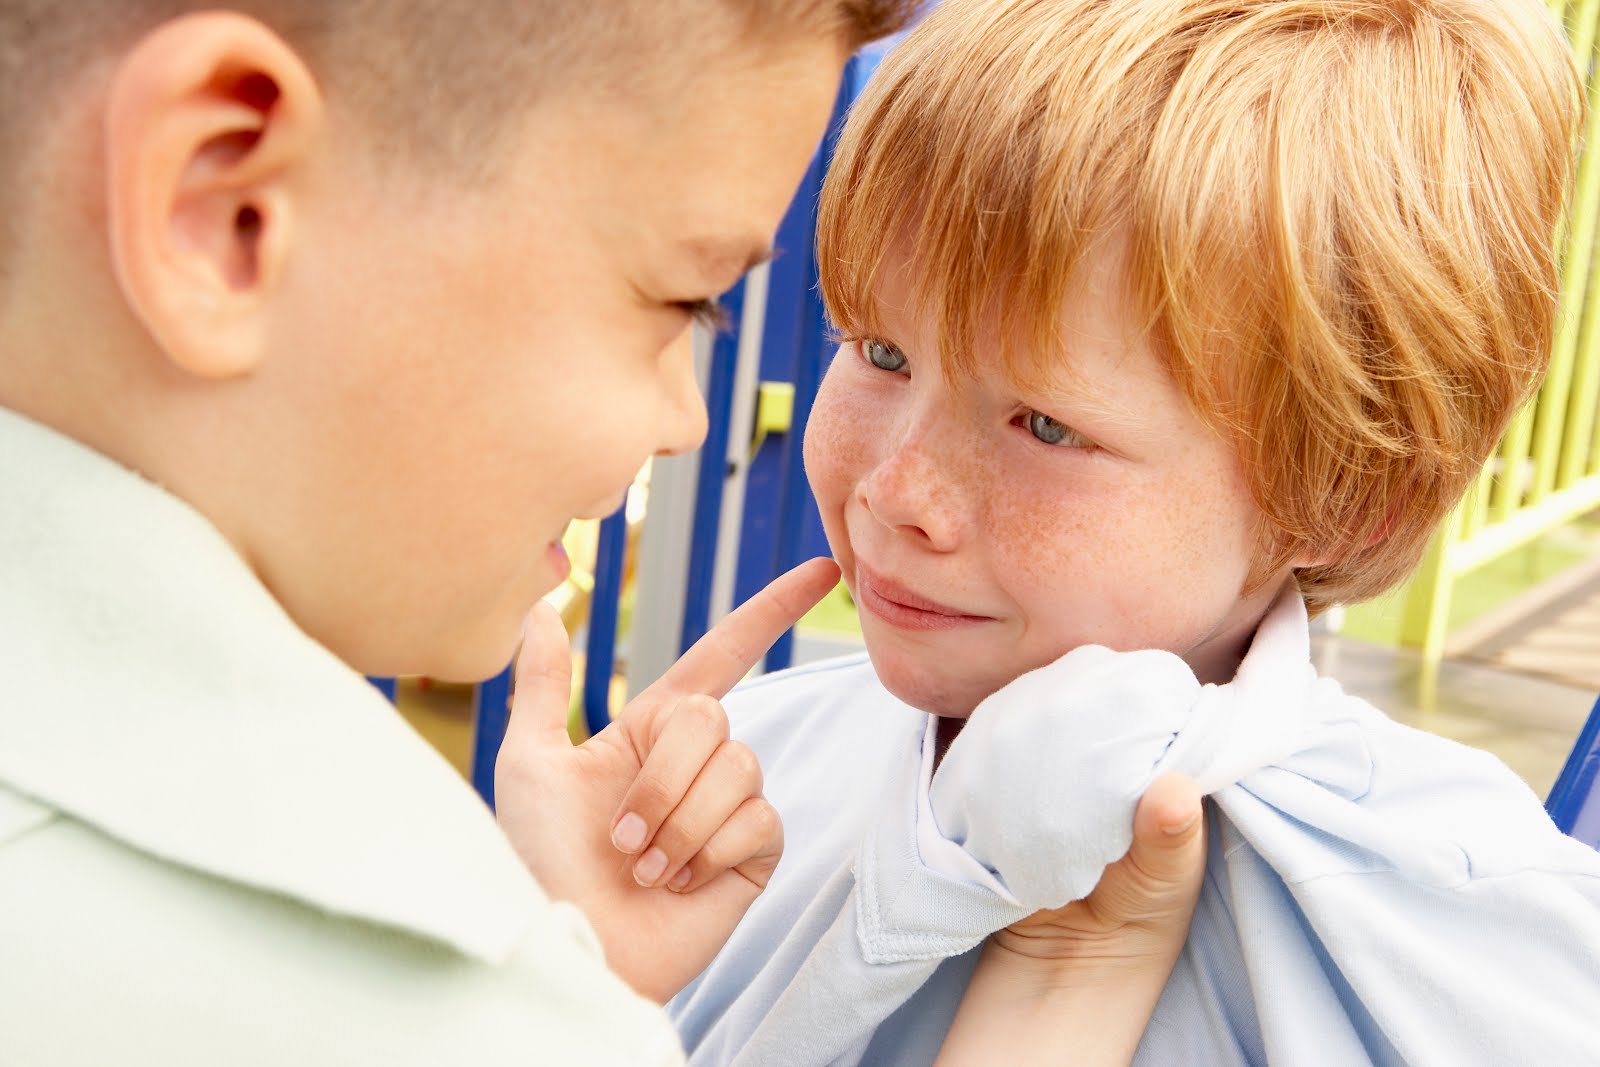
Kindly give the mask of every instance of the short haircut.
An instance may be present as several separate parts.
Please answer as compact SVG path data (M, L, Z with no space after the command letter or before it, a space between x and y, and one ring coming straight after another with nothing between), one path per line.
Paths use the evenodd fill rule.
M1311 610L1369 598L1397 585L1418 563L1433 529L1461 497L1547 364L1557 308L1557 236L1583 117L1581 85L1566 43L1538 0L947 0L889 57L852 112L824 190L818 227L823 297L844 336L876 335L875 279L894 249L910 249L915 302L935 315L944 373L969 372L990 350L973 345L984 322L1008 323L997 358L1020 380L1039 380L1065 361L1059 314L1084 256L1109 235L1129 235L1128 285L1140 322L1198 413L1236 447L1252 495L1266 517L1257 584L1304 552L1330 562L1296 571Z
M15 210L27 163L69 82L164 22L191 11L230 10L255 18L277 33L301 54L324 89L356 117L355 132L381 153L404 154L413 165L470 175L486 169L497 137L538 93L622 94L658 79L687 78L721 49L759 65L762 47L808 36L836 38L848 49L902 28L913 16L918 0L475 0L458 4L429 0L0 0L0 208Z

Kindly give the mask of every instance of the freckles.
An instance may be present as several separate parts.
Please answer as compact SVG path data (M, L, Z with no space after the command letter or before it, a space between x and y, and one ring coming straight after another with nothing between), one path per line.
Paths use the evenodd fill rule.
M960 500L984 502L992 495L996 472L992 458L974 444L968 443L956 450L955 459L947 463L940 479L943 484L943 491ZM982 515L989 511L988 507L981 503L973 512Z
M832 476L848 467L850 457L859 452L856 442L865 434L866 428L860 413L850 411L848 406L819 395L805 430L803 453L808 476L814 481Z
M806 428L803 443L803 456L806 475L818 504L830 541L843 534L835 525L854 489L870 468L877 447L873 437L881 435L881 420L875 420L871 411L847 389L830 388L831 377L824 379Z
M1241 587L1249 569L1255 550L1251 520L1257 511L1241 479L1228 473L1202 471L1195 474L1178 486L1174 499L1203 503L1207 506L1188 506L1181 512L1187 519L1187 530L1180 530L1179 549L1188 549L1183 555L1192 582L1212 584L1226 582L1231 591Z
M988 539L1011 574L1025 582L1054 580L1091 562L1115 556L1111 540L1096 532L1096 528L1115 528L1116 524L1104 522L1104 512L1097 518L1046 492L991 492L983 536Z

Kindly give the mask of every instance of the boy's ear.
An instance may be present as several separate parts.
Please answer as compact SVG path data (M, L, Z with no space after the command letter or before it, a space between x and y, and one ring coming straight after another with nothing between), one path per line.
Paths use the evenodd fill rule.
M127 301L166 356L185 371L204 378L223 379L250 373L265 356L269 302L281 278L295 224L295 183L325 121L323 100L309 69L289 46L260 23L236 14L205 11L165 22L124 55L112 78L105 105L106 216L112 264Z

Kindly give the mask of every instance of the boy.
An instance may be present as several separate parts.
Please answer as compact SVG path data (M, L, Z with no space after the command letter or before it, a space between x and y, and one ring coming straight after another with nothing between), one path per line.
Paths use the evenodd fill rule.
M0 237L0 723L0 1059L7 1063L663 1063L681 1055L661 1012L605 970L595 932L571 905L551 905L476 799L356 672L483 677L510 659L526 608L563 576L555 545L570 518L608 513L647 456L695 447L704 426L685 337L692 313L761 256L829 114L845 56L908 17L904 0L599 4L246 1L225 12L179 0L0 3L4 230ZM826 567L801 573L735 636L757 646L833 580ZM682 962L661 951L622 976L638 988L665 985ZM720 942L740 901L722 900L717 921L690 932ZM662 891L632 910L644 922L678 900Z
M929 1063L939 1048L985 937L1027 911L1081 897L1126 842L1130 805L1155 773L1181 768L1214 795L1207 876L1189 937L1134 1060L1139 1063L1600 1063L1600 856L1555 832L1532 793L1491 757L1394 725L1310 668L1306 612L1378 594L1404 577L1542 373L1556 309L1556 232L1582 107L1569 53L1535 0L946 0L887 62L852 115L824 193L819 229L824 294L845 341L821 388L806 436L807 467L831 545L860 611L868 655L761 680L730 704L736 734L759 754L789 835L783 864L720 956L670 1007L697 1063Z
M902 0L592 4L255 1L226 12L160 0L54 3L0 0L4 230L0 238L0 703L0 1060L9 1063L662 1063L682 1055L660 1011L628 988L663 998L701 967L763 884L782 842L756 780L734 776L690 797L752 833L693 863L699 886L642 889L606 838L606 822L646 761L681 756L680 724L721 718L716 698L835 578L829 563L785 577L632 708L608 741L550 755L565 705L565 682L547 723L518 715L522 744L500 795L517 850L560 875L553 906L475 798L356 672L482 677L510 658L526 606L562 578L556 542L570 517L609 513L647 455L694 447L703 429L684 336L691 314L760 255L823 126L846 54L908 17ZM566 664L560 626L521 666L527 704L551 655ZM534 747L572 781L520 776ZM736 764L740 746L717 745L710 768ZM599 829L573 841L572 819Z

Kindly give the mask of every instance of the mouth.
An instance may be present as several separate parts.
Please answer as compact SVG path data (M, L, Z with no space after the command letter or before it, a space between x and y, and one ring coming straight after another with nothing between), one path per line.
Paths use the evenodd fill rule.
M968 614L958 609L923 596L857 561L855 570L857 606L888 623L903 629L926 631L958 629L993 620L990 616Z

